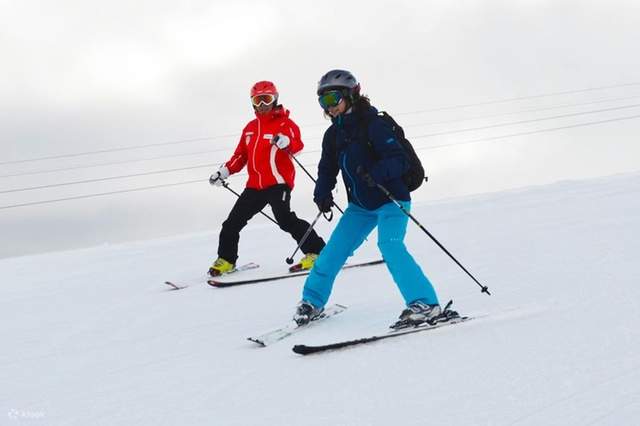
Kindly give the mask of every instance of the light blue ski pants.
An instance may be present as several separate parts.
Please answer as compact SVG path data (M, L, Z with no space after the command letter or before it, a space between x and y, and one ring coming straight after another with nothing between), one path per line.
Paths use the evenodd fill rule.
M328 300L336 277L349 256L361 245L374 228L378 226L378 246L389 270L406 304L419 300L429 304L438 304L438 300L433 286L406 248L404 241L409 217L394 203L390 202L375 210L366 210L350 202L325 247L321 252L305 282L302 299L318 307L324 307ZM406 210L410 212L411 202L401 202Z

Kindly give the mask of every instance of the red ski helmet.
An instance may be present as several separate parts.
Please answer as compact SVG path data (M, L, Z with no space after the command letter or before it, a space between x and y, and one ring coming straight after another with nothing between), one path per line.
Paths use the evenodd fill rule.
M250 93L250 97L254 98L252 97L259 95L265 94L269 94L274 95L277 99L278 95L278 92L276 88L275 84L269 81L259 81L252 86Z

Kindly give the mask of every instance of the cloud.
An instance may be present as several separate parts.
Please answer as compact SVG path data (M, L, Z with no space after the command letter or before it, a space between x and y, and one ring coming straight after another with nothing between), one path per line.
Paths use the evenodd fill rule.
M269 41L273 33L271 26L277 21L277 10L261 3L237 2L191 2L186 6L169 7L160 3L146 1L131 5L117 2L93 8L74 2L73 7L26 1L10 8L5 16L7 24L0 29L0 46L3 51L3 69L9 77L0 82L1 102L8 104L40 104L68 107L99 102L114 101L126 97L129 103L148 104L168 102L175 95L174 88L185 73L207 72L226 67L261 44Z
M497 0L489 2L477 0L416 2L412 0L328 3L310 1L149 0L98 2L75 0L0 0L0 44L3 77L0 81L0 142L5 161L237 133L252 115L247 93L254 80L271 79L278 84L283 102L301 126L307 149L318 149L324 126L304 126L324 121L314 95L317 79L331 67L352 70L375 105L389 111L404 124L421 124L429 130L429 123L561 103L552 99L431 112L410 118L397 114L446 106L636 81L640 58L632 53L640 18L634 0L596 4L580 1ZM594 175L632 169L638 148L632 148L638 125L630 122L621 134L613 134L613 126L534 136L522 141L479 144L424 152L432 183L416 197L436 198L540 182L536 171L544 167L546 182L558 177ZM196 231L217 226L229 209L217 202L230 194L206 192L177 203L175 194L188 195L200 189L182 187L119 196L5 211L0 218L16 230L9 244L38 229L45 230L22 244L29 252L44 248L49 229L61 217L66 218L54 243L74 245L172 232ZM38 162L10 165L1 171L7 174L218 148L234 148L236 136L191 144L74 158L53 163ZM91 168L71 173L34 176L0 182L6 188L107 176L194 165L195 159L177 159L162 164L137 162L115 168ZM180 180L180 176L159 177L112 182L116 190ZM72 224L75 216L85 220L86 206L102 206L113 202L110 219L93 212L81 226ZM300 172L295 194L301 205L314 208ZM61 197L59 190L44 194L24 193L25 201ZM635 94L630 87L601 93L599 97ZM100 192L101 188L68 188L70 195ZM220 163L228 153L220 153L196 160ZM595 99L596 93L564 98L563 102ZM451 135L451 143L479 137L479 135ZM199 211L213 209L202 217L185 217L185 211ZM149 211L162 210L155 223L147 220ZM17 195L7 196L4 205L20 202ZM552 148L563 142L568 147L556 155ZM206 179L207 174L199 170L188 177ZM575 153L584 153L582 164L574 164ZM600 141L616 142L614 150ZM455 129L453 122L441 130Z
M244 2L232 3L215 3L196 16L190 16L170 22L163 30L167 43L168 52L184 66L207 68L228 67L230 63L264 43L268 43L273 33L273 27L278 20L276 10L262 3L251 4Z

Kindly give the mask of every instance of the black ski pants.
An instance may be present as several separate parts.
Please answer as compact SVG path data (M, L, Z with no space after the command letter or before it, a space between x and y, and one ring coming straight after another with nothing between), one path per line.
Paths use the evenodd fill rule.
M249 220L263 209L268 204L270 205L276 220L280 228L291 235L298 244L309 227L309 223L297 217L290 207L291 189L285 184L279 184L261 190L246 188L239 197L222 226L221 232L219 237L218 256L234 264L236 263L238 256L238 247L240 232L246 225ZM313 229L301 247L302 253L319 253L326 244Z

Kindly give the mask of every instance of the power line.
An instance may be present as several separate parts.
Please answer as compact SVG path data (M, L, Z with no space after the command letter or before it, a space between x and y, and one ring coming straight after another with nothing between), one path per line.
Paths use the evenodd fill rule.
M481 138L462 142L447 144L436 145L425 147L420 147L416 148L416 151L444 148L477 143L515 137L555 131L590 126L613 122L635 119L640 118L640 114L636 115L597 121L551 128L528 131L490 137Z
M180 171L196 169L214 166L216 164L207 164L203 165L154 171L118 176L90 179L85 180L62 183L37 186L0 191L1 194L20 192L66 186L80 184L93 183L113 180L126 178L146 176L150 175L168 173Z
M181 182L166 184L135 188L126 190L122 190L107 192L83 195L71 197L25 203L6 206L0 206L0 210L22 207L39 205L67 201L83 199L118 194L134 192L162 188L163 188L196 183L205 181L201 179L196 180L186 181Z
M515 137L562 130L590 126L613 122L640 118L640 114L631 116L604 120L557 127L509 134L482 138L461 142L444 144L421 147L413 145L416 151L422 151L445 148L491 141ZM305 167L310 167L318 164L317 162L304 164ZM242 176L247 174L239 174L233 176ZM414 137L411 139L416 139L420 137Z
M0 175L0 178L5 178L16 177L49 173L62 172L108 166L128 164L132 163L165 159L198 155L214 153L223 151L227 151L230 149L219 149L215 150L211 150L196 152L181 154L175 154L130 160L115 162L111 162L88 165L70 167L54 169L35 171L4 175Z
M637 115L615 118L597 121L537 130L509 134L482 138L463 142L415 148L417 151L428 150L457 146L497 140L515 137L562 130L583 127L640 118L640 114ZM53 203L72 200L76 200L101 196L133 192L161 188L183 185L201 182L206 182L202 179L188 181L135 188L131 189L92 194L56 199L17 204L0 206L0 210ZM239 177L247 174L237 174L233 177ZM311 166L311 164L304 166Z
M395 115L417 114L421 113L447 110L464 108L468 107L510 102L531 99L570 94L572 94L616 88L640 85L640 81L635 83L628 83L605 86L564 91L550 93L537 95L522 96L475 103L462 104L444 107L440 107L397 114Z
M636 99L640 98L640 94L633 96L629 96L613 98L605 98L593 101L573 103L570 104L554 105L543 107L525 109L521 110L474 116L460 119L448 120L433 122L411 124L403 126L403 128L407 128L427 126L446 124L456 123L481 119L520 114L526 113L546 111L550 110L574 107L596 104L614 102L618 101Z
M220 135L208 137L189 139L167 142L156 143L125 147L104 149L102 150L88 151L76 153L41 157L28 159L0 162L0 165L4 165L24 163L30 162L77 157L87 155L108 153L131 150L153 147L172 145L213 140L228 137L234 137L238 134L230 134L226 135Z
M572 94L603 90L640 85L640 82L602 86L541 94L498 99L474 103L463 104L427 109L396 113L396 116L457 109L477 106L511 102L531 99ZM172 145L204 141L237 136L237 133L204 137L174 141L115 148L58 155L19 160L15 160L0 162L0 165L19 164L23 163L47 160L78 157L86 155L116 152L153 147ZM312 126L321 125L319 124L308 124L307 127Z
M420 139L466 132L482 130L507 126L530 123L577 116L591 114L614 111L624 109L640 107L640 103L597 110L579 112L527 120L521 120L517 121L477 127L447 131L435 133L411 136L412 139ZM66 186L80 184L93 183L119 179L144 176L209 167L213 167L215 163L210 163L203 165L193 166L180 168L166 169L148 172L101 178L90 179L77 181L20 188L0 191L0 194L12 193ZM307 151L307 153L316 153L320 150L314 150L312 151Z
M489 118L502 116L519 114L529 112L537 112L556 109L610 102L640 98L640 96L626 96L628 97L610 98L602 99L595 101L584 102L578 103L559 105L537 108L494 114L476 116L468 118L442 121L438 122L429 122L412 124L403 126L404 129L435 125L456 123L485 118ZM472 130L516 124L524 123L529 121L522 121L520 122L514 122L472 129ZM434 136L466 131L465 129L458 131L448 131L431 135L429 136ZM299 154L304 155L311 153L319 152L319 150L305 150ZM306 141L320 139L324 136L313 137L305 138ZM542 119L534 119L530 122L546 120L547 118ZM394 113L393 116L401 115L410 113ZM591 113L589 112L579 112L577 115ZM547 119L550 119L563 116L555 116ZM600 112L597 110L594 112Z
M436 133L417 135L407 135L411 139L422 139L430 137L442 136L447 135L472 131L483 130L494 128L523 124L552 120L583 115L606 112L623 109L640 107L640 104L634 104L617 107L607 108L598 110L584 111L575 113L571 113L552 116L526 120L522 120L491 125L462 129L445 131ZM308 150L300 154L302 155L321 152L321 150Z
M537 122L583 115L619 110L623 109L636 108L640 106L640 104L628 105L597 110L572 113L534 119L514 121L515 122L502 123L491 125L447 131L435 133L412 136L413 139L446 135L471 131L484 130L492 128Z
M474 103L462 104L440 107L436 107L428 109L416 110L404 112L394 113L395 116L421 114L427 112L432 112L457 109L465 108L469 107L496 104L531 99L572 94L603 90L624 87L640 85L640 82L636 82L632 83L625 83L612 85L587 88L541 94L498 99ZM326 123L313 123L313 124L302 125L306 127L319 126Z
M52 169L0 175L0 178L8 178L69 171L128 164L139 162L161 160L197 155L218 153L219 152L228 152L234 148L221 148L217 149L181 154L173 154L130 160L108 162L95 164ZM640 98L640 96L625 96L627 97L607 98L601 99L594 101L557 105L494 114L482 115L460 119L412 124L402 126L406 129L416 127L456 123L480 119L489 118L533 112L537 112L579 106L620 101ZM308 150L300 153L299 155L318 152L318 150ZM306 141L318 139L322 137L312 137L303 139Z

